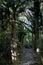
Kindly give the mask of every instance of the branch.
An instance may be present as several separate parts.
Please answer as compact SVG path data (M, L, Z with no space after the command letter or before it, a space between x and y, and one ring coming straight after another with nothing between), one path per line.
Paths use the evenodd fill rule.
M29 32L33 33L30 29L25 26L25 27ZM22 24L19 22L15 22L20 25Z
M27 1L24 0L24 1L16 6L16 9L25 3Z
M32 20L33 21L34 21L32 12L28 9L27 10L25 13L30 15L30 16ZM29 17L25 15L27 18Z
M33 26L26 23L22 21L19 21L19 22L28 26L29 27L33 28Z

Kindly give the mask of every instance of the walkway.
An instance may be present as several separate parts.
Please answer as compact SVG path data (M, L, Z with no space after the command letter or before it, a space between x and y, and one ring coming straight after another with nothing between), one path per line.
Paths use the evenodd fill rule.
M22 64L25 65L29 65L34 63L35 61L34 57L33 56L33 52L32 48L26 48L24 49L25 55L25 57L24 58L26 62Z

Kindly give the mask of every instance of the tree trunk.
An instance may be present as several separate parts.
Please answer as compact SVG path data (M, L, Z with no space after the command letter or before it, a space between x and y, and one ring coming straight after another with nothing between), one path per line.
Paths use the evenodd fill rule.
M35 36L34 43L34 49L36 53L36 60L39 65L41 64L41 63L40 50L38 53L37 51L37 47L39 50L39 20L40 8L40 4L39 0L34 0L34 12L35 10L34 19L34 32Z
M34 31L35 37L34 44L35 42L34 47L35 52L39 43L39 18L40 8L40 4L38 0L34 0ZM37 45L37 46L36 47L36 45Z

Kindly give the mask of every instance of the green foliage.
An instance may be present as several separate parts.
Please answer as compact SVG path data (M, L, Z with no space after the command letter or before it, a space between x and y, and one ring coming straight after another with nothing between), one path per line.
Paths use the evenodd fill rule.
M32 47L32 35L29 31L26 36L25 34L24 40L23 38L23 43L24 47L28 47L26 48Z
M0 51L2 52L6 52L6 49L8 45L7 44L9 41L4 32L1 32L0 35Z
M41 39L40 49L41 55L42 59L43 57L43 39Z
M41 62L41 64L37 63L35 63L31 65L43 65Z
M23 43L22 42L18 42L17 48L18 48L19 57L19 61L23 61Z
M11 56L11 50L10 52L11 48L10 45L10 41L5 33L6 32L0 32L0 64L5 65L3 64L8 65L12 62L9 60L11 58L10 54ZM8 59L9 61L10 62L7 61ZM7 59L6 60L6 58L7 58Z
M7 5L5 3L3 3L5 5L5 7L3 7L4 12L7 13L4 16L2 16L3 18L1 22L2 23L1 26L2 26L2 31L3 31L3 29L5 29L4 32L0 32L0 50L2 53L0 53L0 58L3 58L4 53L6 55L5 53L6 53L10 55L9 53L9 51L11 51L10 46L11 45L10 42L11 40L8 39L9 36L8 37L6 36L5 31L7 31L7 27L6 26L10 26L11 25L11 28L12 28L11 31L8 31L12 33L11 37L15 38L16 37L16 35L15 35L15 37L12 35L17 34L17 37L19 41L18 41L17 45L18 44L17 47L18 47L18 51L20 55L20 60L23 60L22 56L23 57L23 47L28 47L29 48L29 47L32 47L32 35L31 32L28 32L29 29L29 27L28 27L28 31L24 24L25 23L25 20L24 19L22 21L24 20L24 23L21 22L20 20L20 24L18 20L18 16L19 16L19 14L21 14L24 15L25 17L27 17L28 20L29 22L29 20L32 21L32 24L35 29L35 31L37 31L37 29L36 28L39 28L37 27L37 23L35 23L36 26L36 28L34 27L34 23L33 23L34 21L33 20L34 20L34 16L32 17L33 19L31 20L31 16L30 15L29 16L27 14L30 14L30 13L27 13L25 11L26 8L29 8L35 6L33 5L33 1L31 1L28 3L26 0L21 0L21 3L20 0L5 0L7 2ZM41 41L41 44L40 44L41 46L40 46L40 50L43 51L43 41ZM15 25L16 21L18 21L17 23L19 23L19 24L17 24L17 26ZM41 55L43 57L43 52L41 52ZM0 5L3 2L0 0ZM10 21L10 14L12 16ZM4 61L5 65L6 65L6 61ZM43 11L43 7L41 11ZM35 18L35 22L37 21ZM12 9L12 12L11 12L11 9ZM8 25L8 23L11 23ZM34 11L32 11L34 13ZM4 17L6 15L6 17ZM3 21L3 19L5 20ZM16 31L14 29L16 29ZM13 34L12 32L14 32ZM2 60L3 61L4 59ZM7 7L5 8L5 7ZM38 8L36 7L36 8ZM20 16L22 16L20 15ZM13 23L13 22L15 22ZM30 26L30 27L32 27ZM33 32L33 30L32 31ZM11 31L13 31L11 32ZM17 33L16 32L17 31ZM32 4L32 5L31 5ZM9 9L10 9L10 10ZM30 9L31 10L31 9ZM25 12L25 13L24 12ZM36 12L37 13L37 12ZM37 15L37 14L36 14ZM8 20L7 20L8 19ZM39 23L38 23L39 24ZM0 27L1 28L1 27ZM17 42L17 41L16 41ZM4 65L4 64L3 65ZM8 65L8 64L7 65Z
M41 56L43 59L43 30L40 31L39 40L39 45Z
M2 2L2 0L0 0L0 5Z

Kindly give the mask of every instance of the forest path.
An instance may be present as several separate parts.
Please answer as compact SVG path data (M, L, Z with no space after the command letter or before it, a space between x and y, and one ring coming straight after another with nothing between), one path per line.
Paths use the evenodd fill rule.
M24 59L26 62L22 64L25 65L29 65L34 63L35 61L35 59L33 55L33 49L31 48L25 48L24 51L25 55Z

